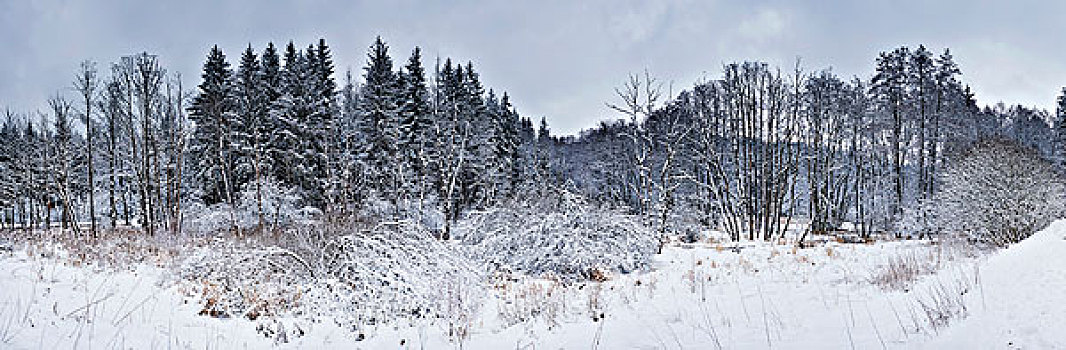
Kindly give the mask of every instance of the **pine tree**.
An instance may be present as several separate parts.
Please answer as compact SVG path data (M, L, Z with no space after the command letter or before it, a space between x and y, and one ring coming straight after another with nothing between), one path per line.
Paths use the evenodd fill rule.
M889 143L892 160L891 166L894 186L894 201L890 211L894 215L899 215L902 211L905 179L903 166L905 161L905 154L903 134L903 124L906 75L906 60L910 53L904 46L889 53L882 52L877 59L876 73L871 84L871 93L877 101L881 111L891 117L889 124L891 129Z
M1066 168L1066 87L1064 87L1056 100L1055 128L1056 144L1056 162L1059 167Z
M509 95L505 92L498 102L495 123L495 139L493 143L498 160L496 168L499 185L502 191L501 195L512 196L516 195L516 185L519 181L521 176L519 164L520 160L519 148L522 141L520 137L520 117L511 104Z
M244 184L250 184L254 186L257 215L260 228L265 224L265 217L263 205L264 159L266 137L269 133L267 116L268 110L268 94L263 90L266 86L262 81L264 76L257 56L249 44L242 55L241 62L236 75L235 88L236 110L240 117L242 128L234 133L235 140L238 145L238 155L234 171L240 185L234 187L239 189L244 188Z
M423 197L423 184L429 182L427 177L431 171L434 148L431 144L432 132L432 122L428 88L424 69L421 62L421 50L416 46L410 57L402 75L402 90L400 98L401 136L399 147L403 155L403 160L412 173L412 181L419 183L419 195Z
M313 195L311 169L307 168L308 163L305 159L305 133L313 108L311 89L309 85L311 73L308 67L308 61L302 52L297 51L291 41L286 47L284 55L284 66L281 72L280 88L281 93L272 106L271 115L274 125L270 140L269 149L271 153L273 176L286 186L299 189L301 196L306 200Z
M14 114L7 110L3 124L0 128L0 229L7 228L14 229L15 215L14 208L19 199L18 195L19 187L26 186L18 177L18 165L16 160L19 156L19 144L21 140Z
M959 89L958 82L954 76L961 74L960 70L954 61L949 49L945 49L936 62L935 84L936 92L935 110L933 115L932 138L932 146L930 150L930 169L928 173L929 192L935 192L935 188L936 170L939 163L939 152L942 147L943 140L941 127L942 117L949 108L949 102Z
M394 203L397 199L399 168L402 163L395 161L398 154L396 147L399 137L399 125L397 99L397 80L392 61L388 54L388 47L379 36L370 49L364 75L365 85L362 91L363 133L367 141L365 154L369 181L374 189Z
M932 94L930 90L934 89L933 83L935 82L935 69L932 55L922 44L911 54L908 71L912 88L913 100L916 105L916 110L918 141L918 157L917 161L918 179L918 197L924 199L931 195L931 179L928 175L927 167L930 147L927 139L929 119L927 108Z
M493 149L490 143L494 132L487 111L484 95L484 88L480 82L479 74L474 71L472 62L468 62L464 69L458 70L461 81L460 90L459 111L461 127L466 129L465 134L470 135L464 151L469 157L463 169L461 179L461 195L465 206L475 206L482 207L488 204L490 193L490 179L488 175L489 165L495 157L492 153Z
M233 166L234 153L232 132L238 124L232 75L224 54L216 45L211 50L204 65L202 76L203 81L199 86L199 92L189 109L196 126L191 139L190 150L194 164L193 169L194 182L198 185L201 197L207 204L225 202L233 206L235 205Z

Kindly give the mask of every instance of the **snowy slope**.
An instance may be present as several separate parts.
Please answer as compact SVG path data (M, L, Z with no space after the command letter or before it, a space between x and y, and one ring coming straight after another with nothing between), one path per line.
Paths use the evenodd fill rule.
M1025 240L995 254L982 264L979 272L980 286L976 294L969 295L970 315L945 331L929 343L931 348L976 349L1066 349L1066 220L1060 220Z

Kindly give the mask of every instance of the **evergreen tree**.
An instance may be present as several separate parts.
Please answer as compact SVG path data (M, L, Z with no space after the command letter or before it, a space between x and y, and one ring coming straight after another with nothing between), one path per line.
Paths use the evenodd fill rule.
M239 148L234 171L240 185L234 187L243 190L246 184L252 185L255 192L255 202L260 227L264 224L265 218L263 203L263 186L265 171L263 164L265 159L265 145L270 131L269 127L270 123L267 117L268 111L268 94L264 91L267 85L263 83L263 72L258 58L250 44L242 55L241 62L236 75L235 97L237 104L237 111L242 122L242 128L235 133L235 140Z
M295 49L295 45L290 41L285 50L284 57L285 63L280 75L280 93L271 110L271 119L275 123L270 138L268 149L271 153L273 176L286 186L299 189L304 199L310 198L312 176L305 160L304 146L305 132L311 112L313 108L308 84L311 80L306 57Z
M932 55L922 44L911 53L908 72L909 73L913 103L915 104L916 131L918 140L917 168L918 174L917 182L919 198L926 198L931 196L932 180L929 176L928 165L929 151L931 147L928 143L930 117L926 107L932 102L935 77L935 69Z
M400 100L401 131L400 148L403 153L403 161L410 169L414 180L420 183L429 182L426 178L430 171L432 154L435 149L431 144L432 132L432 122L429 95L424 68L421 62L421 50L416 46L410 57L402 75L402 90Z
M551 159L553 151L553 139L550 133L550 130L545 118L542 116L536 135L536 156L534 166L538 183L542 184L546 184L552 181L551 166Z
M13 228L15 217L14 208L18 200L19 187L26 186L17 176L18 165L16 160L19 156L19 144L21 140L14 114L8 111L2 126L0 126L0 230L6 227Z
M74 220L72 179L73 181L73 157L74 139L70 117L71 107L69 102L59 96L55 96L48 101L53 112L54 120L53 128L54 133L49 143L53 146L54 163L50 172L55 192L59 196L62 228L66 229Z
M234 151L232 131L238 128L239 122L235 112L236 106L231 71L222 50L216 45L211 50L204 65L202 76L203 81L199 86L199 93L195 96L189 109L192 119L196 126L190 141L190 151L193 162L193 178L205 203L210 204L226 202L233 206L235 202L233 167Z
M1055 146L1054 155L1055 165L1061 168L1066 168L1066 87L1064 87L1056 99L1056 108L1053 128L1054 128L1055 141L1054 148Z
M259 168L258 163L260 156L263 127L263 115L266 109L263 100L260 66L258 57L249 45L242 54L240 64L236 72L234 82L234 92L235 111L240 119L240 128L236 128L232 132L235 159L234 170L234 190L243 190L245 184L256 180Z
M517 187L522 175L520 166L521 158L520 150L522 142L521 131L521 121L519 115L511 103L509 95L505 92L500 101L500 117L498 123L498 134L497 151L500 156L502 169L501 173L505 177L504 182L506 185L508 196L515 196Z
M277 118L283 111L278 110L279 106L278 101L284 93L281 61L275 46L272 42L267 44L260 58L260 74L259 81L261 85L258 90L262 95L262 101L264 108L261 127L263 140L262 149L261 173L264 178L271 178L275 176L277 171L273 167L281 162L276 157L286 151L272 148L276 145L274 142L277 132L278 123Z
M944 114L956 104L952 102L960 89L955 76L962 73L954 61L949 49L945 49L936 62L935 84L936 91L935 108L933 116L932 137L932 146L930 150L930 169L928 173L928 184L930 192L935 192L936 171L940 162L940 150L944 147L941 126Z
M395 160L398 153L396 146L399 139L399 125L397 99L398 92L397 83L392 61L388 54L388 47L379 36L370 49L364 75L365 83L362 91L363 133L366 141L365 162L368 168L366 174L373 189L395 203L398 189L397 178L401 173L396 169L402 164Z
M262 85L261 92L265 95L266 103L271 104L279 98L283 92L281 84L282 82L280 58L272 41L265 48L261 58L261 77L260 81Z
M888 123L890 130L889 148L892 159L891 169L893 178L894 190L893 204L890 211L894 215L898 215L902 212L905 179L904 171L905 153L903 131L904 104L906 91L906 62L909 52L904 46L889 53L882 52L877 59L876 73L871 84L871 94L877 102L880 111L890 119Z
M474 71L472 62L468 62L464 69L460 70L458 74L461 80L459 106L461 127L465 129L464 133L469 136L464 152L468 157L461 176L461 196L465 205L482 207L489 203L491 179L488 175L489 165L495 157L490 143L494 132L488 115L484 97L485 93L478 74Z
M336 84L332 77L334 69L330 51L324 39L320 39L317 47L310 44L305 53L307 64L308 92L309 114L305 126L303 158L310 177L308 192L311 202L318 206L327 208L332 201L333 196L327 196L327 189L334 193L338 181L332 176L333 172L331 160L338 158L336 145L338 137L336 126L337 115L339 110L336 106Z

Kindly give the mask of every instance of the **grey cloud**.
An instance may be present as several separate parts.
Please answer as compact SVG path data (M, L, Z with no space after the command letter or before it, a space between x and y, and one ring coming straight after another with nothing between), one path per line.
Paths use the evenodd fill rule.
M132 52L147 51L160 54L171 70L183 72L188 84L196 83L203 57L211 45L218 43L234 60L248 43L260 49L267 41L309 43L323 36L331 43L339 69L358 71L364 63L366 48L377 34L388 40L395 58L402 61L416 44L430 57L438 55L476 61L487 86L510 92L523 115L547 117L556 132L573 133L600 120L619 117L603 106L629 73L645 70L673 83L676 91L702 78L716 77L722 63L755 58L788 68L798 56L812 70L831 66L839 74L869 76L876 53L896 46L923 43L937 51L950 46L981 103L1015 102L1049 108L1066 77L1064 24L1055 17L1066 10L1063 3L1040 1L881 1L877 2L823 1L780 2L774 1L487 1L424 2L404 0L390 2L306 1L143 1L121 0L85 1L0 1L0 105L28 111L44 106L45 97L66 90L80 60L92 59L105 63Z

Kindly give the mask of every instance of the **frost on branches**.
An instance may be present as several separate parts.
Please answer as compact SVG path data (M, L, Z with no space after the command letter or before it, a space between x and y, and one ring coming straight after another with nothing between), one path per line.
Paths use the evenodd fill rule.
M550 275L564 280L587 279L602 279L607 272L628 272L645 269L657 248L657 235L633 217L617 211L593 207L577 194L563 190L557 193L526 201L518 201L510 205L472 214L457 231L456 236L463 243L471 246L493 270L522 272L533 276Z
M432 238L429 232L404 223L381 224L370 231L343 224L318 224L301 226L289 230L290 236L276 245L263 247L263 242L243 246L224 239L201 249L182 264L181 275L185 280L196 281L186 290L191 296L200 298L204 305L202 313L217 317L242 317L253 319L263 316L303 316L322 321L330 321L358 332L360 327L404 319L445 319L450 326L460 323L450 318L467 317L476 311L476 300L480 300L479 277L472 266L456 252L455 246Z
M946 169L942 177L943 185L935 209L936 221L940 229L948 233L962 234L979 241L999 246L1019 242L1050 223L1056 217L1063 212L1066 188L1051 164L1031 149L1009 140L993 138L979 141L957 161Z

